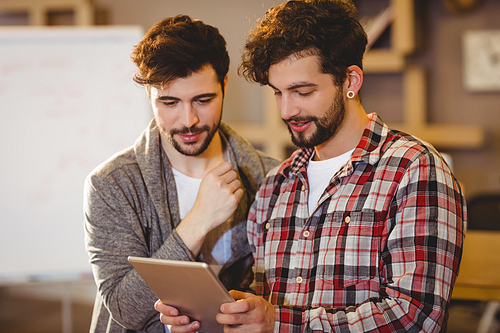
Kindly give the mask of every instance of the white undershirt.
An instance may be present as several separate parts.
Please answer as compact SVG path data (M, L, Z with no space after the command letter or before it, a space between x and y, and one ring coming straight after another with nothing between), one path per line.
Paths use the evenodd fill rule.
M180 172L175 169L172 169L174 176L176 184L178 200L181 221L193 207L196 200L196 198L202 179L194 178L187 176Z
M339 171L342 166L347 163L351 156L354 149L353 149L339 156L330 159L318 161L313 161L312 158L316 155L313 154L307 168L307 172L309 187L308 207L309 215L312 215L316 207L319 200L324 192L330 181L337 171Z

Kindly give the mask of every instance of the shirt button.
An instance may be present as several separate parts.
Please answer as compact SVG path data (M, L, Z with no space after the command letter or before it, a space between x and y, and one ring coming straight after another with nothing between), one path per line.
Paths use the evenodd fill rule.
M346 216L345 218L345 222L348 223L349 223L351 219L350 216Z
M310 233L308 230L306 230L303 232L303 236L306 238L309 237Z
M296 282L298 283L302 283L303 279L301 276L299 276L296 278Z
M301 191L304 191L305 189L305 185L302 185L301 187Z
M269 222L265 224L265 228L267 231L270 227L270 223Z

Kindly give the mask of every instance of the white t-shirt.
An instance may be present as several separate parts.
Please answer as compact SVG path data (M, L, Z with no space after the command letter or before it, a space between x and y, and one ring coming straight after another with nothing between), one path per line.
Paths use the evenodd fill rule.
M319 161L313 161L312 158L316 155L313 154L307 168L307 173L309 185L309 190L308 205L309 215L312 215L316 207L319 200L324 192L330 181L337 171L339 171L342 166L347 163L351 156L354 149L353 149L339 156L330 159Z

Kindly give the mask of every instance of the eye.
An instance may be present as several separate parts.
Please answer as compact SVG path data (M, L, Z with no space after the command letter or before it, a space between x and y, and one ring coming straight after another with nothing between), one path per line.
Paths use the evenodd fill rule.
M204 99L200 99L199 98L198 103L202 104L206 104L210 103L213 99L214 98L202 98Z
M178 101L165 101L163 102L162 102L165 106L172 107L176 106L178 103Z
M207 105L211 103L217 96L216 94L208 94L204 95L197 96L193 99L193 103L195 103L199 105Z
M277 95L281 95L281 92L277 90L275 90L274 93L275 97Z
M313 93L312 89L311 91L304 92L298 91L298 93L299 95L304 97L307 96L311 95Z

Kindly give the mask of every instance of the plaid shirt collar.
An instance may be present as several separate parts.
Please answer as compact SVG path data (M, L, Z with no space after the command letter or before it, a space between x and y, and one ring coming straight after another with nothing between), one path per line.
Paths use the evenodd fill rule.
M348 173L352 170L353 166L360 162L363 162L373 164L377 163L380 158L381 146L381 142L385 142L387 136L389 131L388 127L376 113L368 114L369 122L364 131L361 139L354 151L348 163ZM314 148L298 148L290 158L291 161L282 171L283 176L287 178L300 173L306 174L309 161L314 152Z

